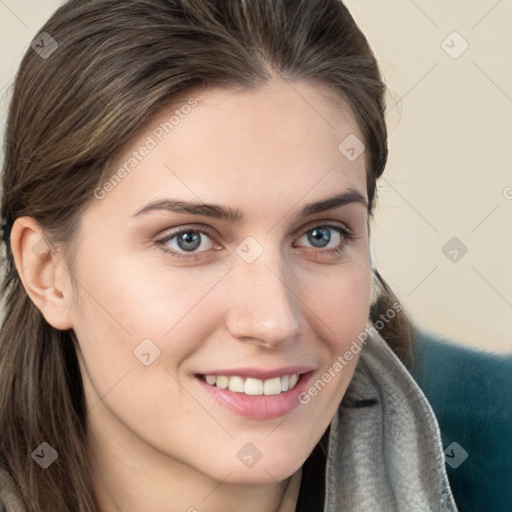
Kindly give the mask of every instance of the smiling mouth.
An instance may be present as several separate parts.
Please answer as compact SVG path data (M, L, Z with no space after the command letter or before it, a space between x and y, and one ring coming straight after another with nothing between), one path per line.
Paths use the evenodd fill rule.
M214 375L197 375L197 377L205 382L209 385L221 389L226 389L233 392L252 396L271 395L278 395L286 392L294 388L299 380L301 373L291 374L264 380L249 377Z

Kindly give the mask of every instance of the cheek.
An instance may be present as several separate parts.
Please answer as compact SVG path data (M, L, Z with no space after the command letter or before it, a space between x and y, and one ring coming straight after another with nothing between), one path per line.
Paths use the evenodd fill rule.
M329 344L331 352L343 353L348 345L365 329L369 316L371 298L370 293L370 266L362 265L348 267L335 269L329 274L322 277L314 276L308 284L304 296L307 304L321 321L324 326L322 330L324 338Z
M120 375L133 366L142 365L140 355L149 352L155 366L163 364L171 371L207 339L208 325L216 304L208 294L226 271L217 269L200 273L190 268L175 268L172 273L166 268L143 261L125 260L119 255L115 258L111 252L108 261L89 266L80 276L80 303L75 312L75 330L87 363L102 382L105 378L105 372Z
M307 391L303 399L305 404L312 402L318 407L326 411L323 417L332 417L348 386L356 368L361 348L360 334L365 332L370 311L370 268L364 265L351 265L331 272L329 278L315 278L316 286L309 285L304 295L307 299L307 304L314 313L310 315L310 322L313 326L313 330L323 343L319 342L325 352L324 364L316 380Z
M185 272L176 271L170 279L162 279L163 272L146 271L129 264L129 272L120 263L116 267L104 265L100 271L81 274L81 302L76 314L75 330L81 348L85 390L95 414L100 417L103 413L100 402L120 419L149 441L158 439L161 447L170 446L171 441L182 432L193 432L193 428L185 422L190 414L199 415L204 412L183 388L177 370L184 361L208 339L205 303L211 311L213 303L208 301L207 291L215 282L214 277L204 277L198 286L191 285ZM193 446L182 447L183 453L194 450ZM164 430L168 438L161 435Z

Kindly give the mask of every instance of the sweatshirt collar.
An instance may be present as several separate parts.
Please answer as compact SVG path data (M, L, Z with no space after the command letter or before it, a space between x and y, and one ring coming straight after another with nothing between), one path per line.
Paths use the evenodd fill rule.
M425 396L406 368L370 322L367 328L368 337L363 345L355 372L342 402L330 424L329 443L326 465L325 494L324 512L354 512L364 510L395 511L438 510L453 512L457 510L450 488L446 472L444 455L438 423L432 409ZM360 401L363 407L347 407L343 405L346 399Z

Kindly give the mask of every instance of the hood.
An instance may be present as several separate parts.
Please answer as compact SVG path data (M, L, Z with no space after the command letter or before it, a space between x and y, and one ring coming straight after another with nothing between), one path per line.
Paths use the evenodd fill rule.
M324 512L360 512L364 510L422 512L456 512L457 510L449 485L439 427L432 409L425 396L406 368L370 322L366 331L369 335L362 348L356 369L345 396L377 404L364 407L339 407L330 425L329 446L327 455Z

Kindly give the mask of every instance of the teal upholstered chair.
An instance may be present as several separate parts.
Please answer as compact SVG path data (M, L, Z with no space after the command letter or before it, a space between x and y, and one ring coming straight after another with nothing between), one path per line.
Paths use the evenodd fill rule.
M414 333L415 339L413 350L415 360L410 370L427 397L438 419L445 451L448 477L460 512L512 512L512 353L507 355L471 349L455 344L451 341L415 328Z

